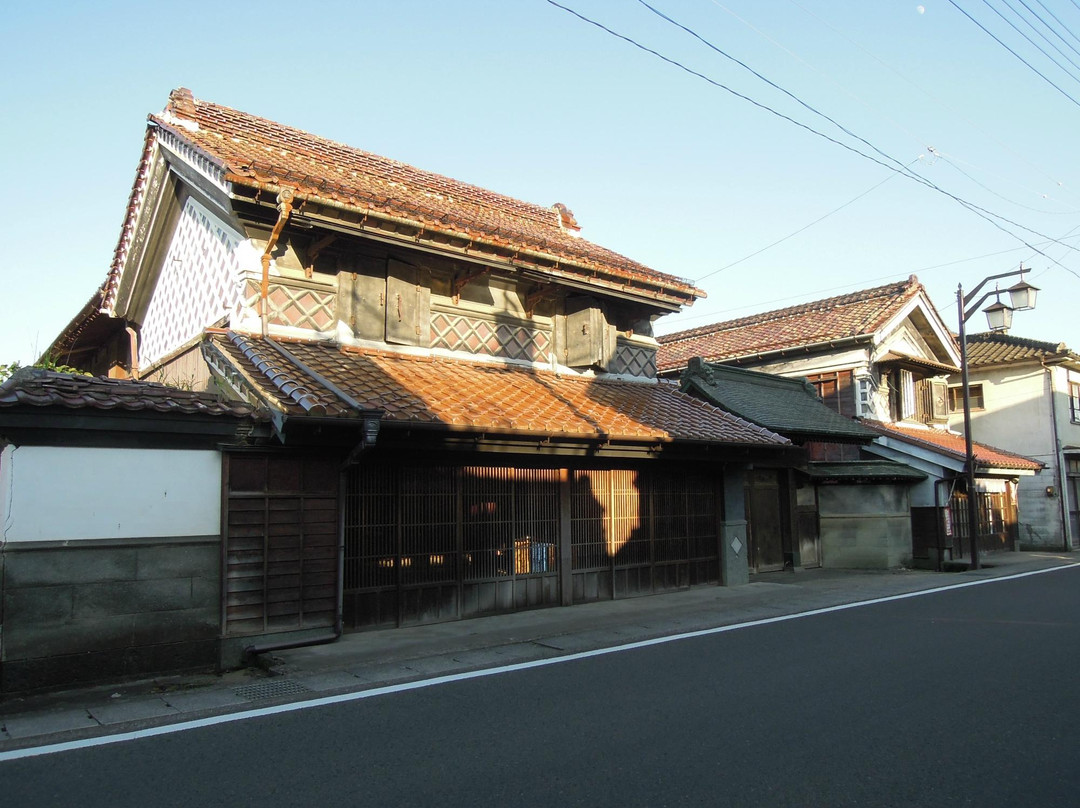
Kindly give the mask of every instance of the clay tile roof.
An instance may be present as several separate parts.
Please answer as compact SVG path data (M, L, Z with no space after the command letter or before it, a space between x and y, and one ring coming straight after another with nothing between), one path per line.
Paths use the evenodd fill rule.
M561 203L546 207L528 203L253 115L193 97L190 90L182 88L171 92L168 106L161 116L150 116L151 124L196 147L224 172L227 180L242 185L287 187L304 196L376 216L382 215L402 219L423 227L424 231L466 236L478 242L551 257L574 267L574 273L617 285L638 281L661 296L686 304L705 294L690 282L657 271L576 236L577 224L570 210Z
M658 369L669 370L684 367L692 357L701 357L708 361L716 361L873 334L885 325L914 297L924 289L914 275L904 281L812 302L674 333L659 337Z
M26 406L45 407L55 406L76 409L115 410L133 412L183 413L244 418L262 418L260 414L247 404L226 401L212 394L187 391L152 382L77 375L34 368L22 368L0 385L0 407Z
M1080 361L1080 356L1069 350L1064 343L1052 343L1023 338L1002 333L989 332L967 335L967 352L969 364L973 366L995 365L1029 361L1062 360Z
M824 441L869 443L876 435L856 421L840 414L824 404L814 388L804 379L782 377L760 372L695 361L683 372L680 382L681 389L695 391L702 397L725 410L785 436Z
M653 442L694 441L765 446L790 445L787 439L682 393L671 383L642 383L561 376L554 372L334 346L326 343L268 339L231 333L211 335L203 350L213 368L221 369L223 359L265 398L291 417L312 413L341 418L356 413L356 407L383 411L382 426L461 428L478 432L505 431L526 435ZM346 395L348 400L320 382L320 378ZM275 343L286 350L288 357L274 348Z
M905 442L930 448L963 461L966 457L965 440L963 435L939 429L863 420L863 424L886 436L899 439ZM1037 471L1044 468L1044 464L1035 460L981 443L973 442L976 466L984 468L997 468L1019 470Z

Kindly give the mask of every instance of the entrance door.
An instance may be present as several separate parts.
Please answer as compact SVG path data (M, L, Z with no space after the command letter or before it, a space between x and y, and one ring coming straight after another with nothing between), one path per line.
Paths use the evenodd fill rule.
M771 469L755 469L747 475L747 500L750 564L756 572L779 570L784 568L783 529L785 523L780 481L780 471Z

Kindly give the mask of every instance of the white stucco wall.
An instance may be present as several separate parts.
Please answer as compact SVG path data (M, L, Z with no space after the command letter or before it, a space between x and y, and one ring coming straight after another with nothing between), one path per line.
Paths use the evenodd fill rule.
M221 455L216 451L159 450L7 446L0 455L0 532L5 542L50 541L75 541L91 539L215 535L220 533Z
M1046 486L1058 486L1058 455L1054 437L1051 383L1059 390L1056 404L1059 434L1069 417L1068 412L1062 413L1062 390L1065 380L1061 367L1049 372L1040 365L1026 364L991 368L976 367L971 369L970 383L983 385L984 409L972 411L972 432L976 441L1017 453L1044 463L1046 468L1034 476L1021 476L1017 492L1021 547L1059 548L1064 542L1064 527L1059 499L1046 496ZM953 413L949 423L959 431L963 430L962 413ZM957 384L960 377L952 377L949 385Z

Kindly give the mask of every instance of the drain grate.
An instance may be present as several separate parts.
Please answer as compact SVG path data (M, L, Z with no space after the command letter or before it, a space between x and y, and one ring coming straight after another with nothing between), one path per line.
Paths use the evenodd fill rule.
M249 701L255 701L293 695L303 695L311 692L308 688L298 683L287 680L273 680L244 686L235 689L234 694Z

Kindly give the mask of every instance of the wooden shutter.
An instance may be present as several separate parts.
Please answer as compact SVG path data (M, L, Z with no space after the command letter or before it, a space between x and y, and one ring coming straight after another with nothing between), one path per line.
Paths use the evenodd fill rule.
M430 286L429 273L421 268L405 264L391 259L388 263L388 271L386 284L385 331L386 342L424 347L430 347Z

